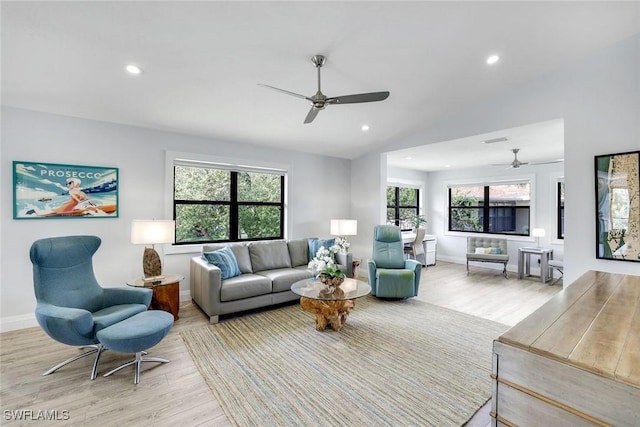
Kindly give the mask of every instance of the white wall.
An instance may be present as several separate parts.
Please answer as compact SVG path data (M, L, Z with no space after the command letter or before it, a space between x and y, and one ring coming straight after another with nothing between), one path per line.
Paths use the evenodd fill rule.
M595 213L593 164L595 155L636 150L640 149L640 34L628 39L582 60L520 87L508 89L502 94L483 101L407 138L378 149L379 153L455 139L562 117L565 124L565 220L566 230L564 250L565 282L569 284L587 270L598 270L640 275L640 263L599 260L595 259ZM352 189L357 185L360 191L376 195L380 190L367 167L375 164L373 152L352 161ZM368 209L360 208L358 219L371 225L379 222L379 200L372 199L367 202Z
M4 330L35 325L33 314L35 305L29 249L33 241L40 238L76 234L92 234L102 238L102 245L94 258L94 266L99 282L106 286L118 286L141 273L142 247L130 244L130 229L131 219L165 218L165 151L169 150L266 162L287 163L290 168L289 181L290 239L312 236L329 237L330 218L347 218L350 213L350 193L343 183L350 182L349 160L200 138L102 122L45 114L4 107L2 111L2 134L0 183L2 198L1 214L0 309L0 327ZM103 219L70 219L14 220L12 212L12 164L13 160L119 167L119 218ZM193 254L165 255L165 271L182 274L186 278L181 284L181 299L189 299L189 259Z

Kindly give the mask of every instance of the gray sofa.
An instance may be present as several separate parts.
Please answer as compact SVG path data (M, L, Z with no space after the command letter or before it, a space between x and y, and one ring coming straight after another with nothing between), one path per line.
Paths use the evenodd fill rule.
M190 291L192 300L209 316L211 324L219 322L219 316L296 300L299 296L290 291L292 283L314 276L307 268L308 262L308 239L287 241L263 241L228 245L235 255L241 275L223 280L221 276L221 269L210 263L201 255L192 258L190 262ZM352 277L352 254L336 254L337 261L347 276ZM203 246L203 252L221 249L223 245Z

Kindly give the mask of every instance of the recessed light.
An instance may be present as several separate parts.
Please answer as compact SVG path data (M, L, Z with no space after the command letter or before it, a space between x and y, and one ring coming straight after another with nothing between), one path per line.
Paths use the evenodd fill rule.
M137 75L142 73L142 69L136 65L130 64L126 66L125 70L131 74Z
M411 160L414 159L410 156L407 156L406 155L405 160Z
M498 55L492 55L487 58L486 62L490 65L494 64L500 60L498 59L500 59Z
M450 168L451 167L448 163L447 165L446 163L445 168Z
M370 129L369 125L365 125L367 124L361 126L361 130L366 132L367 131Z

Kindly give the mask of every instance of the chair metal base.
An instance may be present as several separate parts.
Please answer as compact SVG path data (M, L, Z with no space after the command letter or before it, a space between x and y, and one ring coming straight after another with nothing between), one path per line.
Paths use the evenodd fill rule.
M90 355L97 353L93 365L90 379L93 380L97 377L98 371L98 367L101 356L103 352L106 348L101 344L94 344L96 345L91 345L79 347L81 349L88 348L92 349L88 351L68 359L55 366L44 373L43 372L43 376L48 375L56 371L60 368L75 361Z
M142 357L148 353L143 351L141 352L137 352L135 359L124 364L108 372L103 375L105 377L109 376L122 369L128 366L135 364L134 384L138 384L139 382L141 366L143 362L149 362L168 363L171 361L166 359L153 357Z

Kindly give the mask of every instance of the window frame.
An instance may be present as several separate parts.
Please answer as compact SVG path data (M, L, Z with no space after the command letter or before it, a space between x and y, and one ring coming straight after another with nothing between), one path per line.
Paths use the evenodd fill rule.
M561 196L562 192L561 188L565 185L564 178L556 179L556 239L564 241L564 217L565 210L564 203L564 198ZM565 191L566 194L566 188Z
M415 215L420 215L420 188L412 186L399 184L392 184L388 183L385 189L385 203L387 191L386 190L390 187L394 188L394 200L395 204L391 205L386 204L385 217L387 217L386 213L390 209L394 208L394 223L396 226L400 226L400 218L399 214L401 209L415 209ZM409 189L416 191L415 195L416 205L399 205L400 193L400 188ZM411 228L407 229L402 229L401 227L401 231L411 231Z
M278 240L287 239L291 232L290 214L289 187L292 173L291 165L258 160L231 158L193 153L179 152L167 150L165 154L165 193L164 210L166 218L174 218L174 166L177 164L194 166L203 165L214 168L241 171L242 172L275 173L284 177L281 186L282 195L281 199L283 203L281 211L281 237L231 240L199 241L195 242L171 244L165 247L165 254L195 253L200 252L203 244L215 244L219 243L264 240ZM255 205L257 202L241 202L244 204Z
M472 180L461 182L455 182L445 183L445 201L447 222L446 227L446 234L457 235L490 235L512 237L516 239L524 237L530 237L531 228L531 224L535 223L535 203L534 199L535 189L534 177L523 177L521 178L506 180L480 180L476 181ZM466 230L452 230L452 212L456 207L452 206L451 192L454 187L483 187L483 196L484 200L490 201L490 194L489 187L514 184L520 184L525 183L529 185L529 202L528 206L493 206L489 203L476 207L471 207L466 209L475 209L481 211L482 215L482 230L478 231ZM526 227L526 233L502 232L489 230L491 217L490 212L493 209L503 209L504 207L515 210L528 210L528 224Z

